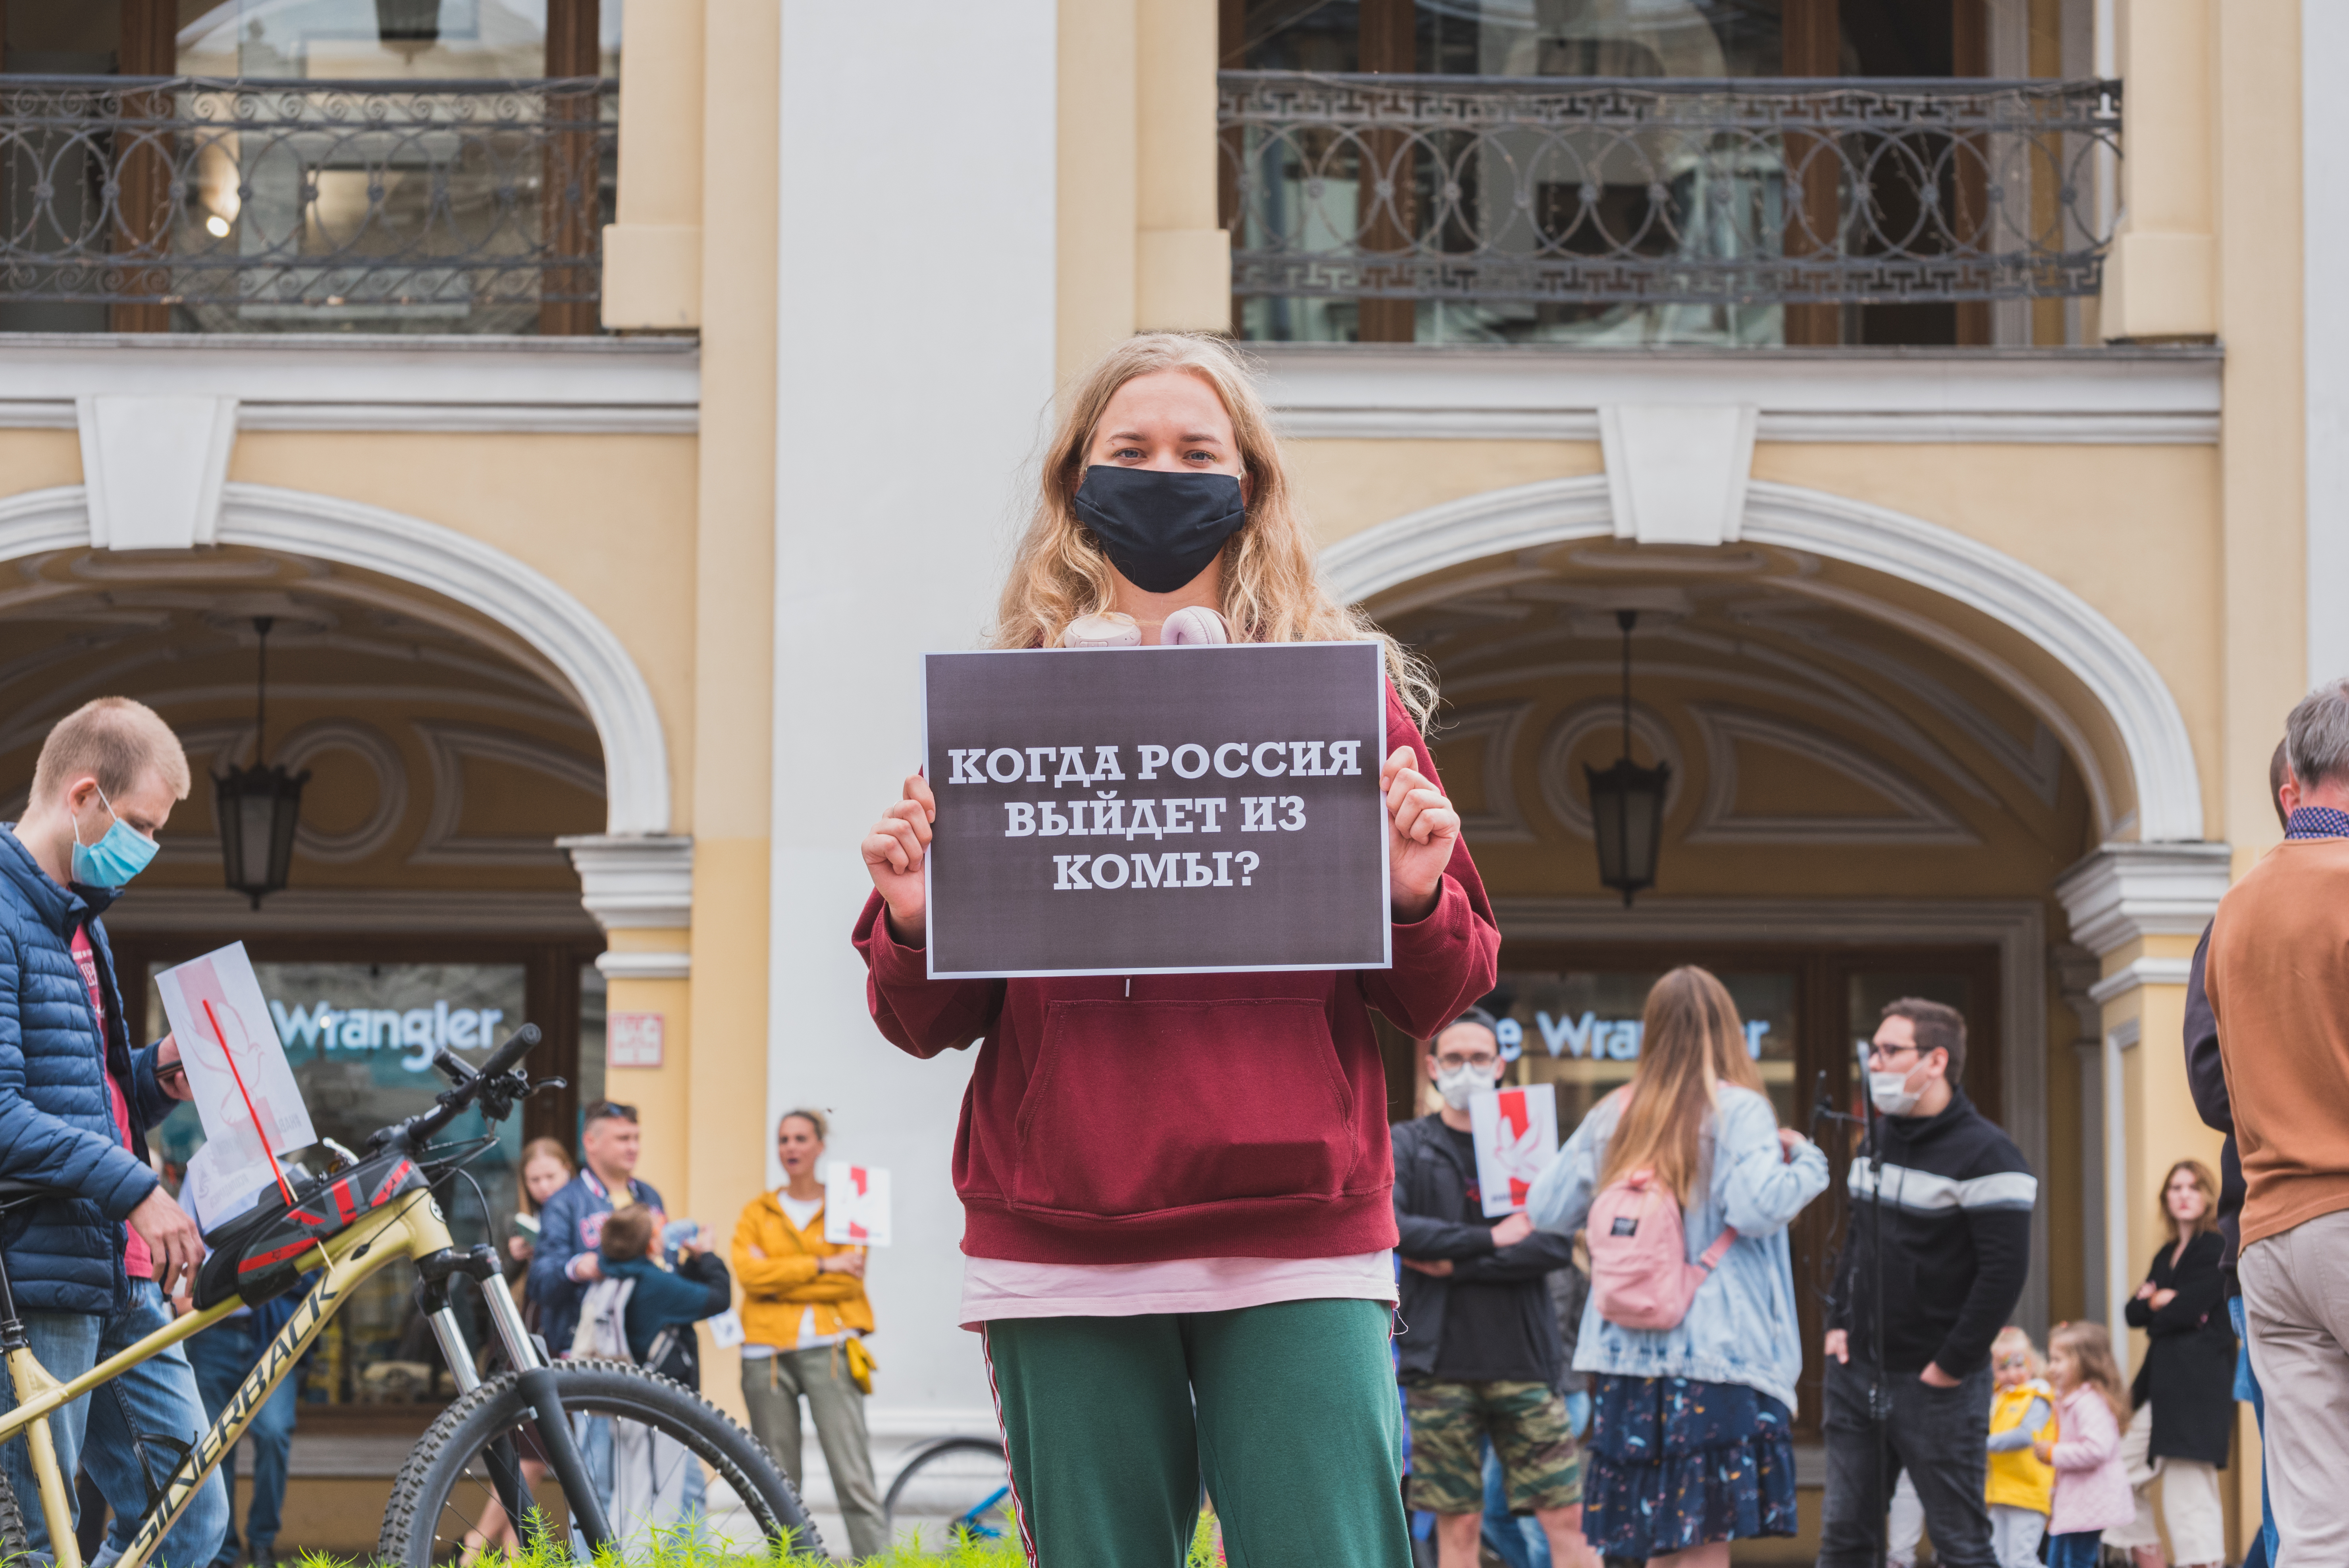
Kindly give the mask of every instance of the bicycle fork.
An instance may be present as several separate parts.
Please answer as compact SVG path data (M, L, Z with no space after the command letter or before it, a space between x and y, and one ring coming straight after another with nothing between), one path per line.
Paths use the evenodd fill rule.
M517 1376L517 1386L532 1411L541 1447L565 1496L575 1525L592 1553L616 1542L603 1503L562 1406L552 1367L538 1340L530 1334L502 1282L493 1249L480 1243L465 1253L450 1249L418 1259L418 1298L462 1397L481 1383L448 1293L450 1279L461 1275L471 1278ZM511 1521L520 1531L534 1509L512 1439L501 1437L492 1440L487 1457L493 1484Z

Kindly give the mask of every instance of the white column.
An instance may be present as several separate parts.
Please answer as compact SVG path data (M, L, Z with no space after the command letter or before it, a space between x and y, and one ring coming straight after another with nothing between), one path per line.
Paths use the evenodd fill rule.
M2335 0L2302 0L2301 64L2302 67L2304 369L2306 438L2306 576L2308 602L2308 685L2349 673L2349 296L2337 284L2337 270L2349 244L2349 163L2341 154L2349 142L2349 99L2340 90L2343 71L2349 68L2349 7Z
M833 1110L832 1152L893 1171L895 1244L875 1253L868 1277L881 1335L874 1424L884 1432L992 1421L978 1338L956 1326L962 1216L948 1167L970 1054L917 1062L880 1038L865 1009L865 978L848 935L868 888L857 842L920 762L919 653L978 645L1029 495L1054 387L1056 120L1056 0L905 0L889 6L781 0L775 678L769 1111L804 1103Z

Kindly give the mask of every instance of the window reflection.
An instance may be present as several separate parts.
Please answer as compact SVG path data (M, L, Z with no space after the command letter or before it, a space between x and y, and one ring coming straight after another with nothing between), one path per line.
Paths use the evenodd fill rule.
M1566 1137L1599 1099L1630 1079L1640 1058L1642 1011L1648 992L1664 970L1659 969L1614 971L1512 972L1502 975L1500 988L1510 1003L1503 1016L1503 1053L1515 1060L1509 1081L1557 1085L1559 1131ZM1757 1063L1782 1124L1798 1125L1796 975L1784 971L1723 972L1718 976L1730 991L1745 1026L1748 1052Z

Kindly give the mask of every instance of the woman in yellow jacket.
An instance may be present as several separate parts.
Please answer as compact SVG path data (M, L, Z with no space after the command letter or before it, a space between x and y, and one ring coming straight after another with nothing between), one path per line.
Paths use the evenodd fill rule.
M776 1140L787 1184L750 1202L740 1216L731 1251L734 1272L743 1287L742 1387L751 1428L797 1486L802 1476L800 1400L806 1399L855 1557L885 1553L887 1532L874 1480L863 1406L871 1365L856 1337L874 1329L874 1317L864 1288L864 1250L823 1240L823 1189L816 1174L829 1129L824 1116L813 1109L793 1109L780 1118Z

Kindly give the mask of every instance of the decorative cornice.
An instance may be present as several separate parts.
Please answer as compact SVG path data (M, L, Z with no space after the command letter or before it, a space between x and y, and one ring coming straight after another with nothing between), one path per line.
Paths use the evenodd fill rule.
M2027 350L1571 349L1547 347L1251 344L1283 433L1291 438L1599 439L1602 407L1623 404L1746 404L1757 407L1759 441L2130 445L2214 443L2218 438L2222 355L2212 349Z
M2090 986L2086 995L2099 1006L2142 986L2159 985L2184 986L2190 978L2191 960L2173 957L2140 956L2111 975L2104 976Z
M689 836L579 835L556 839L557 847L568 851L583 882L583 904L605 930L683 928L691 924L693 841ZM631 953L623 958L683 960L684 954Z
M691 970L690 953L686 951L607 951L596 957L595 966L609 980L677 980L689 978Z
M2101 957L2147 935L2196 935L2209 920L2230 882L2231 851L2225 843L2107 843L2059 876L2054 889L2068 917L2073 940Z
M236 400L236 428L245 430L423 431L451 433L690 434L698 428L698 344L691 338L585 338L232 335L0 334L0 428L73 428L76 398L113 395L212 397Z

